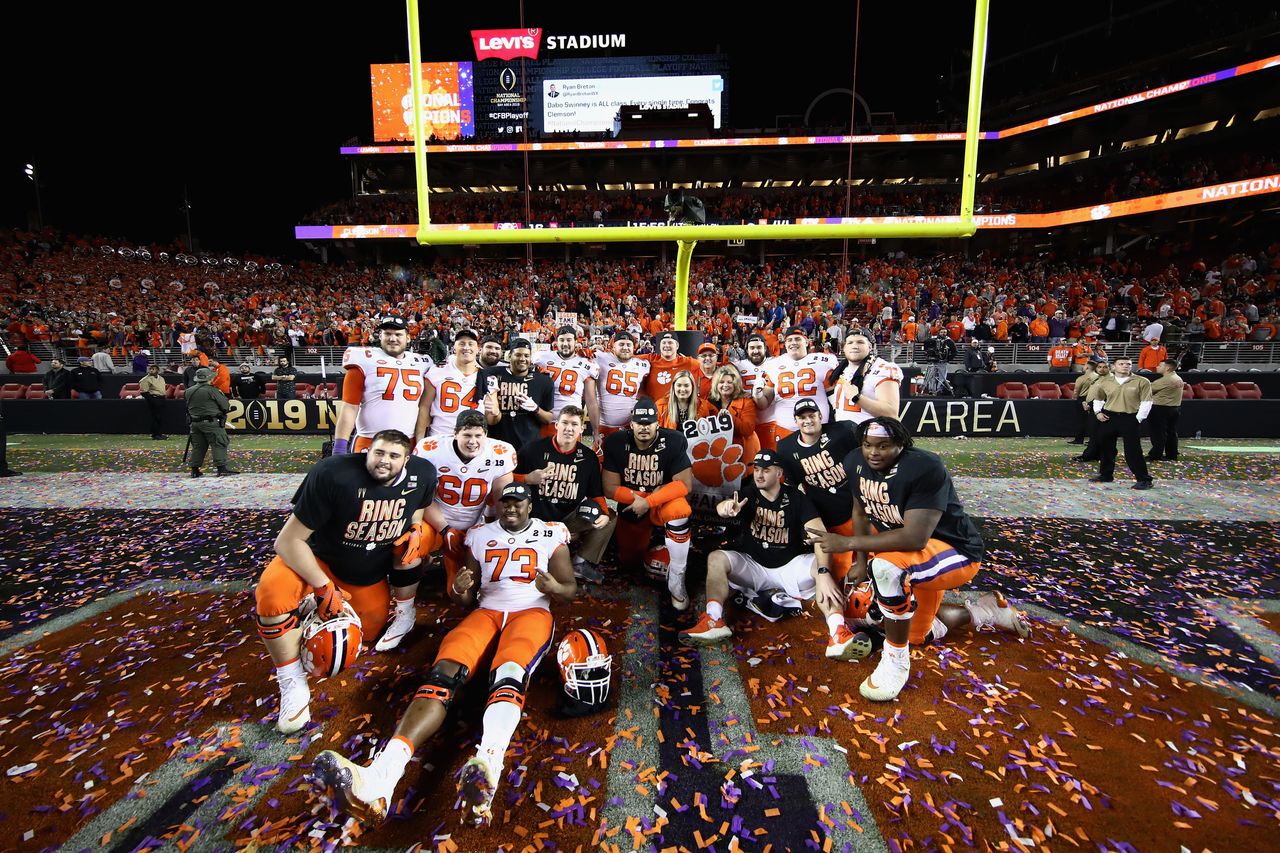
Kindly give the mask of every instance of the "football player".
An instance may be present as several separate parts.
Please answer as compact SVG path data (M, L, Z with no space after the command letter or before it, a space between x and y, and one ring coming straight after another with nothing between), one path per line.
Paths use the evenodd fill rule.
M870 652L870 640L858 637L845 625L844 601L838 580L831 577L828 552L808 542L805 530L823 530L820 514L808 497L795 486L783 482L778 451L762 450L756 454L752 479L741 492L717 504L717 514L724 519L741 519L738 541L732 550L715 550L707 557L707 609L695 626L680 633L680 640L689 645L712 645L733 636L722 611L731 587L747 594L753 610L772 620L780 617L785 609L799 610L799 600L815 600L828 625L829 638L825 654L831 659L860 659Z
M878 416L897 417L899 413L900 389L904 374L900 367L877 356L871 333L860 328L849 331L844 342L843 353L848 365L837 375L832 397L832 405L835 420L856 423Z
M644 385L644 394L653 400L663 399L668 395L670 384L681 371L688 371L695 375L701 370L697 358L680 355L678 337L672 332L667 331L660 333L653 339L657 352L641 356L650 362L650 371Z
M906 428L895 418L875 417L858 425L858 446L843 460L855 498L852 537L829 531L812 531L808 538L831 552L858 551L851 578L859 582L869 573L876 604L884 617L885 643L876 670L859 685L862 696L875 702L895 699L908 680L910 669L909 644L922 644L941 623L936 619L944 592L969 582L978 573L985 550L981 535L961 505L950 476L938 455L915 447ZM1012 607L1004 607L989 615L1016 630L1021 618Z
M600 423L600 408L596 380L599 375L600 367L593 360L577 353L577 331L569 325L558 328L554 351L540 351L534 358L534 367L550 376L554 387L554 403L550 422L542 428L542 437L555 435L555 421L564 405L573 405L585 409L593 426Z
M506 442L489 437L487 420L481 412L465 409L457 414L453 439L425 438L416 447L415 454L429 461L436 472L436 502L450 529L449 541L442 543L446 574L451 577L462 568L465 560L464 538L466 531L482 521L482 517L492 518L496 510L494 498L513 480L517 461L516 450ZM414 626L411 620L407 626L392 625L387 632L388 637L402 627L405 633Z
M635 341L631 334L623 329L613 334L611 352L596 352L595 360L599 368L599 392L601 419L594 443L599 452L607 435L627 427L632 410L650 371L650 364L647 359L635 356Z
M496 367L505 366L506 363L502 361L503 349L502 337L498 335L486 334L481 342L478 359L478 365L481 370L491 369Z
M281 699L276 728L285 734L299 730L310 721L310 693L300 656L300 609L310 594L322 619L342 612L344 599L349 600L361 621L364 637L377 637L386 624L393 591L397 612L408 609L411 623L422 553L428 553L439 534L448 535L447 524L434 499L437 475L429 462L412 457L409 437L393 429L377 433L367 453L331 456L314 465L293 498L293 511L275 541L275 556L266 566L255 589L258 629L273 661ZM405 550L395 554L397 544Z
M612 434L604 441L603 483L606 496L616 501L618 506L617 543L619 560L632 561L646 557L652 527L663 526L669 560L665 579L676 610L687 609L688 601L684 580L690 546L692 509L686 498L691 489L692 479L687 440L678 431L659 428L656 404L643 396L636 403L631 414L630 428Z
M763 366L770 356L767 343L762 335L753 333L747 336L745 344L747 358L735 360L731 363L740 371L743 388L754 396L754 389L763 384ZM774 429L775 416L774 412L775 404L771 403L762 407L756 401L757 411L755 431L761 449L776 449Z
M551 410L554 404L554 391L550 375L536 370L532 367L532 346L526 338L514 338L510 346L510 364L482 371L478 380L484 400L484 409L492 435L509 443L519 451L539 438L543 426L552 422Z
M408 337L406 321L400 316L386 316L378 324L379 347L348 347L343 354L344 379L342 385L343 406L337 417L333 453L361 452L369 447L375 434L386 429L394 429L407 434L412 434L424 388L424 376L431 363L423 356L407 351ZM356 434L354 446L348 444L353 428Z
M455 333L453 359L440 366L431 367L425 376L425 386L419 402L417 421L414 434L414 446L427 435L446 437L451 434L456 414L464 408L480 410L482 404L475 387L479 368L476 360L478 341L475 333L467 328Z
M466 566L450 580L450 597L461 606L478 606L443 638L431 672L398 723L395 734L367 766L358 765L333 751L322 752L315 761L314 773L336 805L356 817L376 821L385 817L404 769L418 748L440 730L456 694L477 671L490 648L495 648L489 668L487 705L483 715L481 740L477 753L464 765L457 784L465 819L478 825L489 821L508 746L519 723L529 678L551 645L553 629L551 598L568 603L577 593L568 550L569 533L562 524L531 519L532 493L526 484L512 483L502 491L498 521L473 528L466 536Z
M798 428L793 416L795 401L805 398L813 399L818 405L822 423L826 423L830 417L830 405L825 391L836 364L836 358L828 353L809 353L809 338L803 328L792 325L784 334L784 353L766 362L762 369L764 380L756 385L754 395L758 408L764 409L777 401L777 405L773 412L775 440L779 442Z

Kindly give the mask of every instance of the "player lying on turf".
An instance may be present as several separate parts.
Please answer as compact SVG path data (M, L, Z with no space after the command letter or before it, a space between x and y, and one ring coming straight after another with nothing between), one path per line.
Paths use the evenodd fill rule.
M437 653L433 668L398 724L394 735L368 766L358 765L332 750L320 753L313 768L325 797L341 809L359 818L376 821L386 817L404 769L416 750L439 730L457 693L475 673L491 647L496 647L489 670L488 701L482 720L482 736L476 755L465 764L458 782L464 821L487 823L508 747L519 722L529 679L549 648L553 631L550 599L568 602L578 593L569 555L569 533L562 524L531 519L531 489L523 483L512 483L503 489L498 520L469 530L465 567L450 579L450 597L462 605L481 604L446 635Z

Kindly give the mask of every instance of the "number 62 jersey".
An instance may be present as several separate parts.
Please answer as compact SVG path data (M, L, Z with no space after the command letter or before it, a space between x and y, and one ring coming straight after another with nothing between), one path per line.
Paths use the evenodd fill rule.
M479 565L479 606L486 609L510 612L534 608L550 609L550 597L538 590L534 582L537 572L549 572L552 554L569 544L569 532L566 526L558 522L546 522L531 518L528 525L521 532L511 533L497 521L471 528L466 537L466 546Z

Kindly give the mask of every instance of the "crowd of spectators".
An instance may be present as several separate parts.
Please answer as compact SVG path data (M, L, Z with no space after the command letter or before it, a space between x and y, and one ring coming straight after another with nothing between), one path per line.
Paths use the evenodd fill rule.
M422 350L448 342L460 327L551 340L561 311L575 312L593 334L627 327L643 338L671 325L673 266L650 259L511 260L449 259L414 267L304 264L285 266L263 258L191 265L165 260L158 246L127 257L100 239L13 232L0 243L0 324L10 345L45 341L65 352L70 363L100 351L122 366L156 348L201 349L211 354L291 352L295 346L342 346L370 341L375 318L392 311L405 315ZM691 274L689 324L723 343L738 343L749 331L801 325L822 345L833 326L865 326L883 345L916 341L927 335L1019 342L1098 335L1107 340L1141 340L1152 324L1200 341L1275 340L1277 328L1275 296L1280 273L1280 241L1256 250L1203 260L1188 246L1169 246L1148 258L968 257L952 255L852 258L846 271L839 258L775 257L762 264L722 258L695 260Z
M975 210L988 213L1039 213L1112 202L1280 172L1280 158L1275 153L1248 150L1199 155L1148 154L1092 163L1073 164L1026 178L1012 178L996 189L984 184L975 197ZM879 184L854 186L848 194L845 187L765 189L693 190L706 204L709 220L735 222L816 217L857 216L957 215L959 208L959 185ZM438 223L539 222L602 222L665 220L662 191L558 191L546 192L434 193L430 200L430 219ZM415 192L361 196L324 206L304 217L303 224L351 225L358 224L410 224L418 221Z

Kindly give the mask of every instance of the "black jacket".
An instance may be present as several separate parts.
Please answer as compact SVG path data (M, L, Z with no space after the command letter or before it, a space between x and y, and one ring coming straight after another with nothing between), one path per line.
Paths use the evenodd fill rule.
M987 360L987 353L980 347L970 347L965 350L965 369L970 372L984 372L988 369Z
M97 368L81 366L70 372L70 380L71 388L77 392L86 393L101 392L103 384L101 372Z
M46 394L53 399L70 399L71 385L71 372L65 368L50 370L44 375L44 383Z

